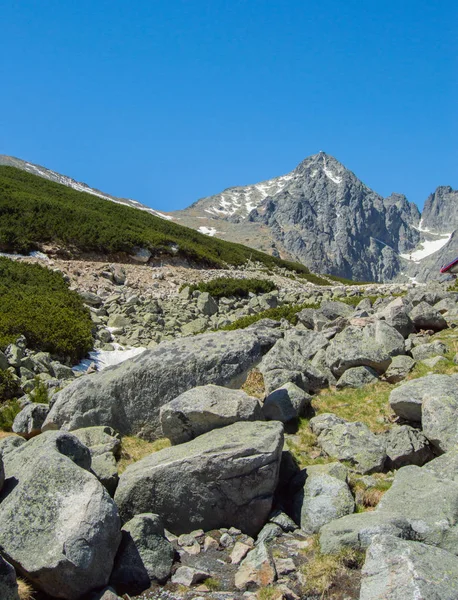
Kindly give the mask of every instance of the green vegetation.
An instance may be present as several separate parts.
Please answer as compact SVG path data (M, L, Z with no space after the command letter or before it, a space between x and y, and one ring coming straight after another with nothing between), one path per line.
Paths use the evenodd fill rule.
M16 397L20 391L19 387L16 380L10 371L6 370L7 371L0 370L0 402Z
M70 291L61 274L52 271L37 265L22 263L0 257L0 349L4 349L10 343L15 341L20 334L25 336L29 348L47 351L62 360L78 361L92 348L93 342L91 333L92 323L89 312L84 306L81 298L76 292Z
M0 431L4 431L11 432L14 419L21 409L19 404L16 399L14 399L5 401L0 407Z
M330 282L322 277L321 276L310 273L302 273L298 275L298 278L307 280L310 283L320 286L329 286Z
M203 235L196 231L155 216L150 213L102 199L47 180L12 167L0 166L0 250L26 252L39 248L39 244L50 243L62 246L76 254L91 252L110 254L122 252L131 253L137 248L147 248L155 257L176 255L199 264L220 268L229 265L241 266L249 260L261 263L267 267L282 267L297 273L308 274L309 270L303 265L279 259L250 248Z
M118 465L118 472L121 474L129 465L134 463L148 455L168 447L171 445L170 440L163 438L150 442L134 436L126 436L122 437L121 455Z
M35 386L33 390L30 394L30 397L33 403L49 404L49 395L48 390L44 382L36 375L34 382Z
M296 325L298 320L296 314L305 308L319 308L319 304L310 304L294 305L288 304L275 308L271 308L253 315L246 316L239 319L232 323L219 329L229 331L246 328L262 319L272 319L278 321L285 319L294 325Z
M209 577L203 581L203 585L207 587L209 591L217 591L221 590L221 582L217 579L213 577Z
M370 284L375 282L356 281L342 277L331 275L325 274L324 276L332 281L338 282L348 286L357 285L365 285Z
M197 290L201 292L208 292L213 298L228 297L248 297L249 293L258 294L269 293L277 288L274 283L268 280L256 279L242 279L225 277L221 277L208 282L202 282L189 286L191 292Z

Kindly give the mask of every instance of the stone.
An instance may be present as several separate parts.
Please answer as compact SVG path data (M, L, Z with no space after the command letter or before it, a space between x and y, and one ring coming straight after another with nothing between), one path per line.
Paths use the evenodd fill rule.
M271 509L275 489L277 484L283 441L283 428L279 422L240 422L202 435L189 442L168 448L152 454L129 466L120 477L115 499L124 521L148 510L155 512L163 518L166 528L176 534L186 533L197 528L202 528L207 531L218 528L234 526L251 535L257 534L266 521Z
M56 378L60 380L64 380L73 379L75 375L72 369L68 366L64 365L57 361L52 361L50 364L50 371L52 375Z
M339 389L348 388L359 388L378 381L377 373L369 367L365 366L351 368L345 371L336 383L336 387Z
M434 455L429 445L428 441L422 432L407 425L398 425L391 428L385 435L385 444L387 456L387 468L391 470L400 468L407 465L413 465L422 466L427 462L433 459Z
M326 474L317 474L308 477L302 490L296 493L293 499L293 515L295 520L300 526L302 530L309 534L317 533L323 525L337 519L354 512L355 504L353 497L346 482Z
M0 555L0 598L3 600L20 600L17 583L16 574L14 567L10 564Z
M122 600L111 587L108 587L102 590L103 591L93 593L90 597L90 600Z
M119 458L121 453L121 437L113 428L106 426L96 426L73 430L72 434L78 438L83 444L89 448L92 457L102 454L111 453L114 457Z
M172 544L165 539L164 526L159 516L151 513L144 513L136 516L122 527L122 538L115 561L110 583L120 594L139 594L150 587L153 581L163 582L170 576L174 557L174 550Z
M411 352L413 359L417 361L426 359L434 356L441 355L445 355L447 352L447 346L442 342L438 340L430 343L422 344L412 348Z
M340 376L350 367L367 366L372 368L379 374L384 373L391 363L392 357L405 353L404 346L404 338L399 332L384 321L377 321L362 327L352 325L346 328L333 339L326 350L326 364L336 376Z
M88 306L98 307L103 303L102 299L98 295L88 291L81 291L79 293L83 300L85 304L90 305Z
M24 407L16 416L13 422L12 431L20 435L26 439L29 439L41 433L41 428L48 414L50 409L48 404L32 403Z
M71 434L59 432L48 432L32 439L13 451L3 456L7 478L1 494L0 511L0 545L3 551L14 563L19 572L46 594L69 600L76 600L93 589L105 586L109 578L120 539L120 521L117 508L105 489L88 470L90 466L90 455L88 449Z
M270 585L275 581L276 575L275 566L273 561L265 544L261 543L251 550L241 564L239 569L235 575L235 587L240 590L249 589L253 586L260 586L264 587Z
M340 480L347 483L348 477L348 468L340 462L332 462L328 463L311 465L307 466L305 470L307 477L310 477L318 475L328 475L334 478L340 479Z
M326 337L320 333L314 331L294 329L286 332L284 338L278 340L271 350L263 357L259 369L263 374L269 371L279 369L297 371L302 372L308 367L310 359L321 349L326 348L329 343Z
M410 317L417 331L424 330L432 330L436 332L440 331L448 327L447 323L442 314L425 302L421 302L415 306L410 313Z
M374 538L380 534L386 534L405 539L410 539L413 534L411 526L406 517L398 515L390 515L386 513L380 513L376 511L351 514L330 522L322 527L320 531L320 545L321 551L325 554L335 554L346 548L350 548L358 551L366 550Z
M186 566L180 566L177 570L172 577L172 583L189 587L196 584L201 582L210 577L209 573L205 571Z
M452 449L458 442L458 378L452 378L452 382L449 383L448 389L437 389L424 396L422 406L422 425L423 433L433 446L440 452L446 452Z
M200 317L189 322L185 324L181 327L181 332L186 336L192 336L201 333L207 329L208 321L206 317Z
M385 380L390 383L397 383L405 379L415 366L415 360L409 356L405 355L399 355L394 357L393 357L392 361L389 366L384 375Z
M447 360L445 357L441 356L436 356L426 359L422 360L421 362L429 368L431 369L435 369L436 367L442 363L443 363L447 364Z
M251 549L250 546L241 542L236 542L230 556L230 560L232 564L239 564L245 557Z
M287 575L292 573L297 570L294 562L291 558L274 558L274 562L276 571L278 576Z
M375 537L367 550L366 557L361 574L361 583L360 600L407 600L411 599L440 600L456 600L458 596L458 561L457 557L443 550L417 542L404 540L388 535L380 535Z
M291 532L297 529L296 523L284 512L277 510L270 517L269 522L277 525L281 527L284 532Z
M395 414L403 419L413 422L420 423L422 419L422 406L426 398L458 398L458 376L453 376L433 374L406 382L393 390L390 395L389 400L390 405Z
M5 354L1 351L0 352L0 370L7 370L9 366L8 360Z
M321 303L320 310L321 314L325 316L328 320L334 320L340 317L348 317L352 315L354 308L345 303L337 301L326 301Z
M203 548L205 553L206 552L213 549L214 550L218 549L219 545L218 541L214 538L210 536L205 536Z
M285 423L303 416L311 412L311 403L312 397L292 382L287 382L281 387L270 393L266 398L262 407L262 411L266 420L277 420Z
M22 437L17 436L19 435L11 435L0 439L0 453L3 457L9 453L14 451L22 445L26 443L26 440Z
M234 390L210 384L211 385L197 387L187 391L162 407L160 411L160 419L163 436L169 438L173 445L185 442L214 429L226 426L239 421L249 421L264 420L263 414L259 401L255 398L249 396L241 390Z
M258 328L244 330L221 332L164 342L117 366L77 379L55 395L52 399L52 408L44 424L44 429L62 429L71 430L98 425L110 426L123 435L141 434L150 439L162 436L159 418L160 407L190 389L203 385L212 384L229 387L240 387L251 368L261 360L262 356L276 341L277 335L274 329Z
M363 474L369 474L375 472L380 472L383 468L386 458L386 454L383 441L370 431L366 424L358 422L338 424L329 429L322 432L318 437L317 443L328 455L342 461L349 461L357 472Z
M92 457L91 466L91 470L113 498L119 479L116 460L112 453L107 452L102 454L97 454Z
M389 325L393 327L405 338L416 329L415 328L409 315L409 312L412 308L411 303L400 297L395 299L377 313L377 317L384 319Z
M458 483L458 447L454 447L453 449L435 458L424 466L423 470L431 473L442 479L449 479Z
M197 309L203 314L207 316L212 316L218 312L218 306L216 302L212 296L208 292L204 292L200 294L197 300Z
M256 540L256 544L262 543L266 543L273 540L282 535L283 530L279 525L270 522L265 525L259 533Z
M318 436L324 431L327 431L331 429L336 425L340 424L344 424L348 422L344 419L332 413L323 413L309 420L309 425L313 433Z

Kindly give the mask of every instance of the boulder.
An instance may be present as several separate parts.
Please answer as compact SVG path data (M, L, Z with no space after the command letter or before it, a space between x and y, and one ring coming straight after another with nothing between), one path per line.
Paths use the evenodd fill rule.
M76 436L83 444L89 448L92 457L110 452L114 457L119 458L121 451L121 437L113 428L105 426L94 426L72 431L72 435Z
M151 513L137 515L122 527L122 538L116 558L110 583L120 594L139 594L149 587L153 581L164 582L170 575L174 557L174 550L172 544L165 539L164 526L159 516Z
M87 471L90 466L89 450L71 434L60 432L49 432L36 437L4 456L7 479L0 497L0 546L4 555L10 559L19 571L39 589L53 597L76 600L89 591L107 585L120 539L120 521L116 506L103 487L92 474Z
M205 580L210 577L210 574L206 571L201 570L186 566L180 566L175 573L172 578L172 583L189 587Z
M329 343L326 337L320 333L314 331L294 329L285 333L284 339L278 340L271 350L265 355L259 367L260 371L264 373L271 370L280 369L298 371L302 372L308 365L310 360L319 350L327 347Z
M458 483L458 447L454 447L453 449L440 456L435 458L423 467L423 470L431 473L435 475L440 479L449 479Z
M414 465L421 466L435 457L429 445L428 441L422 432L407 425L393 426L385 435L385 443L387 458L387 469L398 469L407 465Z
M441 452L446 452L454 447L458 442L458 379L453 378L454 383L449 390L437 390L430 393L424 397L422 407L422 425L423 433L435 448Z
M320 545L321 551L325 554L332 554L337 553L345 548L351 548L358 551L365 550L376 536L380 534L386 534L405 539L410 539L413 535L412 529L406 517L397 515L390 515L386 513L380 513L375 511L351 514L330 522L322 527L320 531Z
M360 600L456 600L458 596L458 560L456 556L446 551L417 542L404 540L388 535L380 535L375 537L367 550L365 562L362 569Z
M203 314L207 316L212 316L218 312L218 306L216 302L211 295L207 292L202 292L199 296L197 300L197 309Z
M407 375L411 372L415 365L415 360L409 356L405 355L399 355L394 357L393 357L392 361L389 366L384 375L385 380L390 383L397 383L405 379Z
M271 509L273 496L277 483L283 443L283 426L278 422L240 422L202 435L189 442L161 450L129 466L121 476L115 496L115 500L125 522L137 514L151 511L161 516L167 529L176 534L186 533L198 528L206 530L234 526L251 535L256 535L264 524Z
M353 314L354 308L345 303L337 301L326 301L321 303L320 310L321 314L331 321L339 318L340 317L348 317Z
M50 409L48 404L34 403L30 403L23 408L15 417L12 427L12 431L20 435L26 439L29 439L41 433L41 429Z
M326 364L336 376L341 376L348 368L360 366L369 366L379 373L384 373L389 366L393 357L400 354L404 354L404 338L398 331L383 321L377 321L362 327L353 325L346 328L333 339L326 350Z
M295 520L306 533L311 534L317 533L323 525L337 519L354 512L355 504L353 497L346 482L326 474L315 474L308 477L302 490L296 493L293 499L293 515Z
M458 376L454 375L450 376L444 375L433 374L406 382L393 390L390 395L389 402L392 409L398 416L408 421L420 423L422 419L422 406L424 401L429 397L458 398Z
M119 480L119 478L116 460L112 453L108 452L102 454L98 454L92 457L91 470L97 478L107 490L109 494L113 497Z
M403 298L396 298L385 307L377 313L378 317L385 320L388 324L394 328L405 338L416 329L415 328L408 313L412 309L412 305Z
M424 330L432 330L436 332L440 331L448 327L447 323L442 314L434 308L425 302L421 302L415 306L410 313L410 317L417 331Z
M185 392L161 408L160 413L160 419L163 435L171 440L173 445L185 442L214 429L226 426L239 421L250 421L263 420L263 416L260 403L257 399L249 396L241 390L234 390L211 384L194 388Z
M0 555L0 596L1 600L20 600L17 583L16 574L14 567L10 564Z
M379 380L377 374L372 368L365 366L351 368L345 371L336 383L336 387L339 389L348 388L360 388L375 382Z
M262 409L264 416L267 420L277 420L285 423L303 416L311 411L311 403L312 397L292 382L288 382L281 387L275 390L268 395L265 400Z
M338 424L327 430L322 431L318 437L317 443L328 455L342 461L346 461L350 462L358 473L367 474L382 471L386 457L386 453L382 439L371 432L367 425L359 422L345 422L347 423Z
M51 410L44 424L44 430L57 428L71 430L98 425L109 425L122 434L131 435L140 433L151 439L162 436L159 418L160 407L190 389L211 383L229 387L238 387L244 380L249 370L261 360L263 353L273 345L278 336L276 329L258 328L215 333L165 342L117 366L77 379L53 397Z
M318 415L310 420L309 425L313 433L318 436L324 431L327 431L333 428L335 425L349 423L346 420L332 413L323 413Z
M22 437L17 436L19 435L11 435L0 439L0 455L4 456L9 453L14 451L22 445L26 443L26 440Z
M442 342L438 340L430 343L422 344L412 348L411 352L413 359L417 361L422 360L436 356L441 355L445 355L447 352L447 346Z

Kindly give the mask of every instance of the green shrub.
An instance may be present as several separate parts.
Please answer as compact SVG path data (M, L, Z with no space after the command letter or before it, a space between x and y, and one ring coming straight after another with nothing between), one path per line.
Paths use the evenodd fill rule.
M267 293L277 289L276 285L272 282L268 280L252 279L239 279L235 278L221 277L208 282L203 282L189 286L191 292L198 290L201 292L207 292L212 296L216 298L223 297L248 297L249 293L258 294Z
M35 386L33 390L30 394L31 400L35 403L49 404L49 395L48 390L44 382L37 376L35 379Z
M0 370L0 402L4 402L4 401L15 397L19 394L20 390L18 385L15 379L10 371L6 371Z
M275 308L271 308L256 314L243 317L232 323L219 329L229 331L246 328L262 319L272 319L278 321L285 319L294 325L296 325L298 321L297 314L298 313L305 308L311 308L315 309L319 308L320 304L310 304L294 305L288 304Z
M0 408L0 431L11 431L14 420L16 416L20 411L21 409L17 400L13 399L5 402Z
M356 281L342 277L334 275L329 275L327 274L324 276L332 281L338 282L348 286L357 285L365 285L373 282Z
M23 263L0 257L0 350L15 341L20 334L25 336L29 348L47 351L61 360L69 360L74 363L86 355L93 345L92 332L92 323L89 312L85 307L81 298L76 292L70 291L61 274L52 271L38 265Z

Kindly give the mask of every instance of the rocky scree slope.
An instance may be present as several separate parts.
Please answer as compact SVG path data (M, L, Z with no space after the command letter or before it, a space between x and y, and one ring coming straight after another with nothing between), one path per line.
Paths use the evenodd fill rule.
M298 313L297 324L262 320L243 330L215 332L163 342L121 365L79 377L54 394L30 440L28 412L33 403L28 402L18 417L15 435L0 439L0 555L10 566L0 570L0 584L17 600L13 569L49 598L112 600L122 594L144 598L221 598L264 598L266 593L290 600L325 593L331 598L415 600L420 586L426 598L435 598L431 589L440 589L440 598L453 598L458 585L456 449L457 374L453 356L458 307L458 294L439 289L411 289L404 297L361 298L357 306L330 299ZM122 446L132 433L154 438L162 432L169 431L173 446L149 453L121 470ZM362 393L365 405L378 396L380 387L388 391L392 417L383 412L368 423L341 414L352 407L338 396L354 389L354 404ZM263 389L250 397L239 389L247 374L262 373ZM336 393L336 413L322 410L330 393ZM324 580L316 576L325 562L331 569ZM429 369L438 373L409 380L410 374L423 375ZM344 392L329 392L336 385Z

